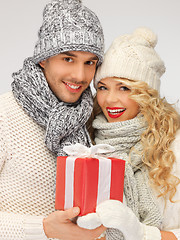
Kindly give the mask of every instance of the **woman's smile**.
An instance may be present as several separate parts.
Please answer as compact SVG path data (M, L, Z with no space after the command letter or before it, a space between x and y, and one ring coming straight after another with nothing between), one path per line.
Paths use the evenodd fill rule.
M121 116L125 111L127 109L123 108L119 108L113 107L114 108L110 107L107 107L106 109L108 114L110 118L117 118Z

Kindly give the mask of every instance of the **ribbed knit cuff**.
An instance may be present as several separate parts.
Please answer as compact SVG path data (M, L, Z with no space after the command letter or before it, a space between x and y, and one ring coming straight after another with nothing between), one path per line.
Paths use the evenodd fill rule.
M26 217L25 221L24 225L25 224L24 228L25 230L26 240L46 240L48 239L45 234L44 231L43 226L43 222L44 216L28 216L30 217Z
M174 229L169 231L172 232L178 240L180 240L180 229Z
M161 235L160 230L156 227L150 226L143 224L144 232L144 236L143 240L161 240Z

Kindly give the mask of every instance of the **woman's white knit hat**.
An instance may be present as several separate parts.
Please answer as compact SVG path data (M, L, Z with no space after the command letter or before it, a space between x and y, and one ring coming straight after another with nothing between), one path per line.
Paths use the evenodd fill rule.
M98 82L102 79L108 77L113 77L126 78L132 80L137 80L147 82L149 86L157 90L161 89L160 88L160 78L165 71L164 63L158 55L154 48L157 43L157 36L148 28L143 27L137 29L130 35L124 35L119 37L115 39L110 47L107 51L105 55L103 63L98 69L95 77L94 84L96 88Z

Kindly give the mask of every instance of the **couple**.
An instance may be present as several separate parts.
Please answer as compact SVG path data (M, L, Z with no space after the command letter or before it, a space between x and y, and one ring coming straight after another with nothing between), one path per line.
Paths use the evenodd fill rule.
M176 201L180 199L180 190L178 174L179 170L178 161L180 161L179 148L180 143L179 116L175 109L163 99L159 97L160 78L165 71L164 64L154 49L157 42L156 35L150 30L146 28L138 28L133 34L121 36L115 39L103 58L104 40L102 27L96 15L78 0L54 0L45 7L43 15L43 23L39 31L38 40L32 57L25 59L23 69L13 74L12 91L0 96L0 224L0 240L19 240L41 240L52 238L74 240L89 239L102 239L153 240L180 239L180 203ZM92 144L107 143L115 147L115 155L126 160L126 167L124 191L124 203L112 200L106 201L97 206L96 213L78 218L77 225L70 220L79 214L79 208L75 207L65 211L54 211L55 202L56 160L57 155L64 155L63 146L78 143L88 146ZM93 78L95 87L97 91L93 107L93 100L89 85Z

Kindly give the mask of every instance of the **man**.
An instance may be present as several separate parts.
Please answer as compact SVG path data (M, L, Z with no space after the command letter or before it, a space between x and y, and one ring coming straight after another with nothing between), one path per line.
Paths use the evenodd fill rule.
M82 229L69 220L79 214L79 208L73 208L66 211L54 211L55 199L56 161L57 155L62 155L64 146L78 142L90 146L90 141L85 126L92 109L92 99L89 85L94 76L97 66L102 63L104 41L102 27L96 15L78 0L54 0L45 6L43 17L43 23L39 31L38 40L34 52L34 56L26 59L21 70L13 74L12 92L4 94L0 97L0 227L0 238L4 240L9 239L15 240L26 239L34 240L51 238L64 239L95 239L105 230L102 226L94 230Z

